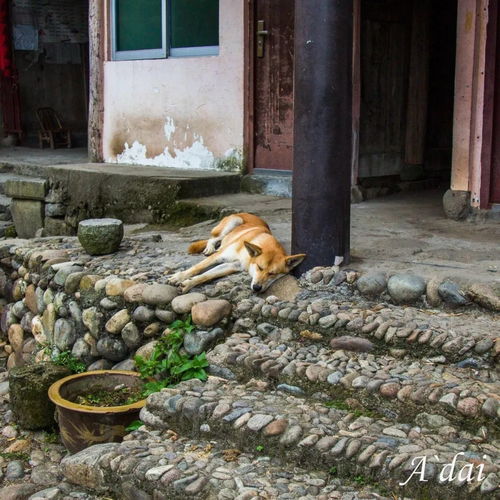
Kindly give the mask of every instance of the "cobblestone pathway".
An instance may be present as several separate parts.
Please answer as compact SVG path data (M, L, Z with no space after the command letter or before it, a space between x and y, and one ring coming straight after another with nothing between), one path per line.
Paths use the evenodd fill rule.
M25 431L17 427L10 410L7 371L0 372L0 435L1 499L114 499L153 500L194 498L207 499L378 499L415 498L436 500L498 498L500 477L500 343L498 314L468 303L456 308L431 307L423 300L410 305L395 305L386 294L370 301L356 291L354 274L324 268L322 277L330 273L329 286L320 286L313 273L265 298L251 295L246 276L236 276L193 290L204 294L202 299L226 299L232 306L232 315L208 327L197 329L190 340L192 349L206 348L211 372L207 381L190 380L150 396L140 416L145 425L126 436L123 442L96 445L69 456L54 433ZM60 348L68 347L92 368L133 368L133 354L161 335L168 322L187 313L169 297L152 295L170 292L164 285L170 272L197 259L168 249L183 241L178 235L128 237L116 255L96 258L85 256L74 238L44 239L0 246L3 269L12 269L3 279L13 298L2 315L3 357L9 367L41 356L40 335L48 335ZM61 333L62 319L73 342ZM116 358L108 338L122 355Z

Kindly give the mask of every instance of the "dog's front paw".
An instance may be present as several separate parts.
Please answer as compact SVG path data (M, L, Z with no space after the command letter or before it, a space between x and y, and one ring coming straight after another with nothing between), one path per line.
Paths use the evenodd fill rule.
M169 277L167 281L168 281L169 284L174 285L178 285L182 283L185 279L184 273L182 272L177 272Z
M194 280L190 279L184 281L180 284L179 289L182 294L184 294L190 291L196 284L196 283Z

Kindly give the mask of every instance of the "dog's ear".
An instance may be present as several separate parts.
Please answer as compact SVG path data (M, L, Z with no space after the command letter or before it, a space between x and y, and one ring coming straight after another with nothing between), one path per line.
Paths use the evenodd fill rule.
M305 259L306 255L307 254L297 254L295 255L287 256L285 259L285 263L289 271L297 266Z
M262 249L258 246L253 244L246 241L244 241L244 243L245 247L249 254L252 258L259 256L262 253Z

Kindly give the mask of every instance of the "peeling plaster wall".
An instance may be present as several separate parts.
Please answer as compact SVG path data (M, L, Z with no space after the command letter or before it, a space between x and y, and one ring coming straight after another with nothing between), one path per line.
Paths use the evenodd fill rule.
M243 114L244 32L242 0L220 0L220 43L218 56L174 58L132 61L106 61L104 68L104 124L103 139L105 161L184 168L213 168L216 159L223 157L228 150L241 150L243 146Z

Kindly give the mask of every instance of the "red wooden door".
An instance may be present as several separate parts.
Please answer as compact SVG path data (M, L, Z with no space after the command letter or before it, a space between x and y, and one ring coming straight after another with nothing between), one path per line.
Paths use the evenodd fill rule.
M490 196L489 203L500 203L500 8L497 9L497 39L496 48L495 79L494 113L493 118L492 151L491 166Z
M294 0L256 0L254 29L255 33L254 60L255 81L254 98L254 168L291 170L293 159L293 104Z

